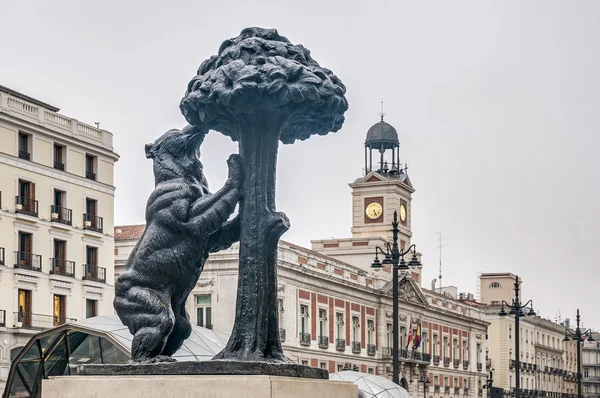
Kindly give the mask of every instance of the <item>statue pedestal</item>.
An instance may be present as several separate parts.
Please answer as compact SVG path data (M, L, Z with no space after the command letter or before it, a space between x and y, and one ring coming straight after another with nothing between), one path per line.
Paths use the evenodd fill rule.
M258 398L350 398L358 396L358 387L351 383L330 380L275 376L227 375L130 375L126 376L66 376L52 377L42 382L42 398L112 398L119 397L138 398L229 398L233 397Z

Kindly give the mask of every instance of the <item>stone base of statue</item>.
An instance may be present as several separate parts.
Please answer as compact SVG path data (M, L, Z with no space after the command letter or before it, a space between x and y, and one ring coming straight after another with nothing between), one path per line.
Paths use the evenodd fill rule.
M138 398L229 398L233 397L258 398L348 398L358 397L358 387L352 383L319 379L292 377L256 375L125 375L121 376L61 376L42 381L42 398L113 398L117 397Z

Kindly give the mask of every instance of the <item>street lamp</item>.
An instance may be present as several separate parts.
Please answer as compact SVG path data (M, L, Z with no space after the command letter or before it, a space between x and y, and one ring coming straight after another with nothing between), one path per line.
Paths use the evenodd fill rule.
M398 244L399 223L397 216L397 211L394 211L394 215L392 223L393 244L386 243L386 248L385 250L377 246L375 252L375 259L371 267L377 270L383 267L383 265L392 265L393 275L393 348L393 382L400 386L399 375L399 366L398 357L399 353L398 346L398 342L399 338L398 333L398 305L399 299L398 290L399 292L398 270L407 271L412 267L422 266L416 256L416 246L413 244L407 249L403 251L399 249ZM404 260L404 256L412 250L412 257L408 264ZM379 252L384 256L384 260L380 261L378 257Z
M520 282L517 274L514 285L515 297L510 305L502 299L502 308L498 315L502 317L508 315L504 308L505 305L510 308L509 315L515 315L515 372L516 378L515 398L520 398L520 349L519 351L520 334L519 319L525 316L523 309L530 305L530 308L527 314L527 316L535 316L536 314L532 306L532 300L530 300L522 306L519 295L520 287Z
M569 336L577 342L577 378L578 398L582 398L582 385L581 362L581 343L586 339L593 342L594 340L591 329L584 330L583 332L580 328L580 318L579 309L577 309L576 324L577 325L574 333L569 331L567 327L565 330L565 336L563 340L566 342L570 340Z
M425 375L422 376L422 377L418 379L418 383L423 383L423 392L424 390L423 398L426 398L427 388L427 387L430 382L427 376Z
M483 389L487 389L488 391L488 393L486 395L491 398L492 396L493 378L493 373L494 369L492 369L489 373L489 375L485 383L482 387Z

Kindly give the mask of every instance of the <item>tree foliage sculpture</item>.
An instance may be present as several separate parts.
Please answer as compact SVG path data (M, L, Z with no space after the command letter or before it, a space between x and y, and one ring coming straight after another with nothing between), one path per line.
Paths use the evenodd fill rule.
M294 45L274 29L249 28L243 30L239 36L224 42L216 55L202 63L197 74L190 82L185 96L181 102L180 109L189 123L218 131L238 142L245 176L242 187L243 198L240 204L241 231L240 238L239 275L235 323L228 345L214 358L250 361L287 362L280 343L277 311L277 244L282 234L290 227L286 216L275 209L275 181L278 143L291 144L298 140L304 140L315 134L322 135L338 131L342 126L348 105L345 95L345 86L330 70L321 67L310 55L309 50L300 45Z

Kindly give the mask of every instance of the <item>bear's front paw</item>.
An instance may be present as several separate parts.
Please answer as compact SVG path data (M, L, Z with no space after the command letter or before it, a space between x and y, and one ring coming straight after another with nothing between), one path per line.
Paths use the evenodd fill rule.
M235 187L240 187L242 183L243 179L243 168L241 156L236 154L231 154L227 161L229 171L228 178L232 183Z

